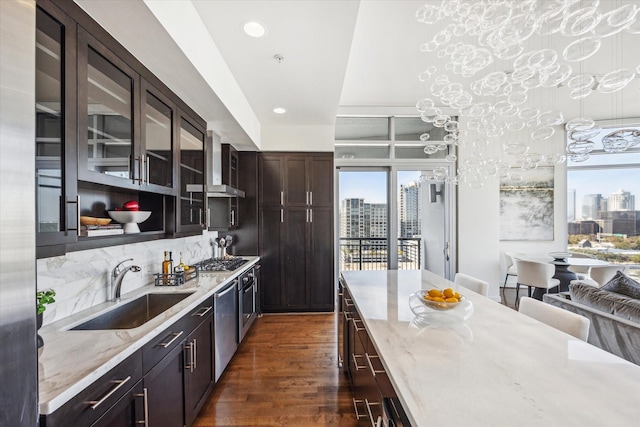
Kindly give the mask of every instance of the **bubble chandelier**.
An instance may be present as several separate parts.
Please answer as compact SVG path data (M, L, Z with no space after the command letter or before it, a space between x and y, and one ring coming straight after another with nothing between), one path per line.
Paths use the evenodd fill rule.
M527 103L534 89L552 90L565 86L572 100L583 100L595 91L604 94L620 91L640 75L640 67L613 69L600 77L582 73L582 62L598 53L605 38L624 32L636 36L640 35L640 4L625 4L605 12L604 3L608 0L578 0L443 0L423 5L417 10L415 16L418 22L429 25L438 23L442 29L420 46L421 52L437 55L444 63L444 71L432 65L418 75L418 79L428 87L430 95L419 100L416 105L422 120L449 131L444 142L429 142L429 134L423 134L420 139L425 142L424 153L431 154L447 149L449 144L470 149L472 155L460 163L456 175L450 176L445 168L438 169L424 178L428 181L447 182L451 184L466 183L475 188L481 188L488 176L498 176L514 181L522 180L522 171L564 163L568 156L575 162L587 160L596 146L592 140L601 130L592 118L584 116L581 107L580 116L567 121L561 111L550 109L543 111ZM640 144L640 129L622 129L605 136L601 141L606 152L620 152ZM535 143L549 141L555 133L555 127L564 123L567 134L566 152L544 155L534 152ZM562 36L569 42L561 52L550 48L531 48L529 39ZM507 137L507 132L527 132L531 144ZM508 64L509 71L496 71L494 64L499 61ZM457 119L442 112L441 105L455 110ZM495 155L487 155L489 146L497 147ZM445 160L455 162L456 156L448 155Z

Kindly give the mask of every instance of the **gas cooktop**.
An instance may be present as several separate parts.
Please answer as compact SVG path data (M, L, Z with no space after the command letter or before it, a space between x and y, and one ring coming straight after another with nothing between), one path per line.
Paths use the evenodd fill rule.
M240 257L230 257L228 258L213 258L207 259L195 264L201 272L216 271L233 271L241 266L248 261Z

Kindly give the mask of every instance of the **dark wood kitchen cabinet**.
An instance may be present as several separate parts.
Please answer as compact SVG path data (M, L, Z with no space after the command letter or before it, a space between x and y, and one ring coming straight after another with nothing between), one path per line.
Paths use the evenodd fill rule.
M212 315L212 311L209 311L205 321L196 328L187 338L184 348L184 352L186 360L184 367L184 390L185 424L188 426L192 424L205 401L214 383L214 345L213 341L214 333L214 320Z
M204 183L204 147L195 147L184 141L192 135L203 142L207 124L197 114L73 1L37 0L36 27L36 160L36 241L38 258L60 255L70 251L197 234L204 229L206 207L201 193L186 191L186 184ZM134 235L88 237L80 225L80 216L108 217L108 212L131 200L139 201L142 210L152 211L151 218L139 225L142 233ZM189 126L196 128L192 133Z
M368 426L373 425L403 426L409 427L410 424L378 354L346 285L341 277L339 286L340 290L338 340L338 358L342 363L341 368L349 380L355 414L360 424Z
M78 175L80 179L88 182L163 194L175 195L174 167L175 145L174 118L176 107L175 102L140 75L138 71L88 32L80 28L78 34Z
M145 399L141 384L142 372L142 359L141 352L137 351L55 411L50 414L40 416L40 427L95 426L134 426L144 422L144 414Z
M171 427L190 426L214 385L213 333L214 335L213 298L208 298L143 347L143 364L144 374L143 383L147 396L150 427L156 425Z
M175 347L156 365L146 374L143 380L143 384L147 394L148 412L148 422L150 426L156 425L170 427L180 427L184 425L183 374L185 364L183 346L184 340L181 340L179 345Z
M90 427L132 427L140 425L146 425L147 421L145 417L148 415L143 408L146 403L145 391L142 386L142 381L138 381L135 386L131 389L112 407L102 416Z
M310 311L333 311L333 293L333 159L330 153L269 153L260 156L260 185L259 189L260 227L259 250L263 267L261 294L262 309L266 312Z
M205 146L206 124L184 114L180 114L179 160L179 185L177 235L199 233L206 228L205 195L203 188L205 181Z
M76 75L64 71L76 68L76 23L54 6L45 10L39 6L36 11L36 70L35 74L36 146L35 171L36 185L36 246L62 245L75 242L78 234L77 162L76 145L77 119L76 100Z

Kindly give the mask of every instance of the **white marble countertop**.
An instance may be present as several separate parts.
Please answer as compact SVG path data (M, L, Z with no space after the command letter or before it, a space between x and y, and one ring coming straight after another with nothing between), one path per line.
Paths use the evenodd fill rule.
M428 271L358 271L342 273L355 304L413 426L551 426L637 426L640 419L640 367L463 288ZM419 289L451 287L466 296L474 304L474 314L467 320L446 324L435 321L429 324L416 323L408 303L409 295Z
M259 257L242 257L248 260L242 267L232 272L201 273L197 279L192 280L181 286L169 287L158 287L151 285L123 295L120 303L106 302L41 328L38 333L43 337L45 345L38 350L39 398L39 410L41 414L50 414L162 332L168 327L258 261ZM111 309L117 304L121 305L142 295L150 292L159 293L175 293L194 292L190 296L141 326L133 329L109 330L69 330L85 321Z

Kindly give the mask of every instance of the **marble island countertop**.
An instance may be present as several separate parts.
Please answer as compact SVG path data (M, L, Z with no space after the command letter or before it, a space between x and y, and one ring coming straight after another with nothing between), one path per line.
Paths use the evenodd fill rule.
M190 281L181 286L161 287L150 285L123 295L120 302L105 302L89 309L45 326L39 330L39 335L43 337L45 344L38 350L39 399L39 410L41 414L50 414L147 343L199 304L259 261L259 257L242 257L248 260L242 267L232 272L201 273L198 278ZM109 330L68 330L87 320L143 295L151 292L156 293L191 293L191 295L141 326L131 329Z
M556 426L636 426L640 417L640 367L463 288L428 271L360 271L342 273L357 309L398 396L413 426ZM409 307L409 296L416 290L450 287L461 293L473 303L473 314L466 321L434 316L427 321L418 321Z

